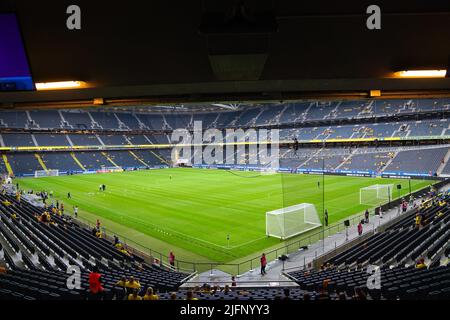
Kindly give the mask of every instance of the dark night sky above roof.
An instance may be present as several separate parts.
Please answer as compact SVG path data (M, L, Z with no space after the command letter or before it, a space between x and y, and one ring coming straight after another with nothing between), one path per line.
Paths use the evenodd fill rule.
M204 12L230 9L226 5L229 1L202 1L198 0L180 1L102 1L98 0L58 1L3 0L0 4L0 11L14 11L18 14L35 82L75 79L88 81L99 87L213 82L217 81L208 57L208 46L212 43L208 37L198 32ZM382 10L382 30L370 31L365 27L366 9L373 1L280 1L248 0L247 7L272 11L278 25L278 31L267 36L267 59L259 80L338 79L377 79L385 77L391 72L409 67L447 67L450 55L450 1L377 1ZM65 26L67 5L78 4L82 10L82 31L68 31Z

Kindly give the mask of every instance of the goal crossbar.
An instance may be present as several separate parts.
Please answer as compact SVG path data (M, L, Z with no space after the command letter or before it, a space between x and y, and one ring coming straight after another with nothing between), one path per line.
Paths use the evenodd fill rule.
M271 211L266 212L266 235L282 239L286 239L300 234L316 228L322 226L314 204L303 203L301 204L295 205Z

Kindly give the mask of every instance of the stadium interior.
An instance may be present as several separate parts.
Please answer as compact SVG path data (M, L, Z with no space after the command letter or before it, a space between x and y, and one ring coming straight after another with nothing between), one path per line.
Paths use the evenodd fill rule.
M34 84L70 80L86 82L85 89L13 91L5 84L0 91L0 171L3 181L0 197L0 300L237 300L242 301L293 300L450 300L450 41L450 11L447 5L411 1L406 8L394 3L382 4L382 30L366 29L366 5L351 0L341 6L314 2L291 4L268 1L195 1L173 10L167 2L106 7L86 1L77 1L83 13L81 30L66 31L66 2L55 4L7 0L0 5L0 15L15 13L18 21ZM260 139L253 146L248 133L242 141L231 139L231 147L218 154L225 141L203 139L197 146L194 140L180 148L176 132L202 137L213 131L226 139L235 132L258 132ZM279 222L273 235L269 230L267 214L278 209L285 220L286 208L303 203L313 208L310 217L298 210L296 220ZM394 72L418 68L447 70L443 78L395 78ZM261 159L267 148L271 154L278 152L278 164L274 169ZM93 281L93 274L101 275L101 289ZM116 17L127 16L125 26ZM68 283L79 273L79 282ZM261 132L270 132L262 141Z

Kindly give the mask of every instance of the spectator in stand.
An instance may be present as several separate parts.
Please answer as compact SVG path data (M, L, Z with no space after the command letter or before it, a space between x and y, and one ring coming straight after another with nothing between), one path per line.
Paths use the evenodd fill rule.
M367 208L365 211L365 215L364 213L365 217L365 223L369 223L369 211Z
M223 288L223 293L228 294L230 292L230 288L229 285L225 285L224 290Z
M288 288L284 288L283 291L283 300L291 300L290 294L290 290Z
M135 288L129 296L128 295L128 300L143 300L143 298L138 295L138 290L136 289Z
M317 299L320 300L330 300L330 298L328 292L325 287L322 286L320 289Z
M116 284L116 286L125 288L126 286L127 281L126 277L123 276L118 282L116 282L115 286Z
M416 212L415 221L415 226L417 229L420 228L421 222L421 216L419 212L417 214Z
M231 285L232 287L236 287L237 285L236 281L235 276L232 276L231 281Z
M159 296L155 294L153 289L152 287L148 287L146 293L143 298L143 300L159 300Z
M423 269L427 268L426 263L425 265L425 260L424 258L420 258L416 263L415 267L417 268L415 269Z
M177 300L177 293L176 292L172 292L170 295L170 300Z
M356 287L355 289L354 300L367 300L367 297L364 291L363 291L361 287Z
M188 292L187 290L186 296L186 300L198 300L198 298L194 297L194 293L193 292L189 290Z
M78 206L74 206L74 215L76 219L78 216Z
M141 287L141 285L137 279L136 281L132 275L129 280L129 281L126 282L126 287L129 289L135 289L139 290Z
M169 262L172 267L175 267L175 256L173 252L171 251L170 250L169 257Z
M407 210L408 204L405 199L403 199L401 207L402 207L402 211L404 214Z
M266 274L266 270L264 269L266 269L267 261L265 254L266 253L263 253L260 259L261 269L261 275L265 276L264 275Z
M304 293L303 298L304 301L310 301L311 299L311 297L309 293Z
M360 237L363 233L363 230L362 221L360 221L357 227L358 234Z
M102 285L101 282L101 275L98 270L98 266L94 266L92 271L89 276L89 285L91 298L94 300L98 300L102 299L104 290Z
M344 292L340 292L338 296L338 299L341 300L347 300L346 294Z

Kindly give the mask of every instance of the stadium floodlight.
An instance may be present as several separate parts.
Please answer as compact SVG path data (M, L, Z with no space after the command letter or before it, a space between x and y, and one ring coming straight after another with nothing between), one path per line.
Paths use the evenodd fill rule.
M363 205L377 206L384 203L389 202L392 197L393 188L393 184L377 184L366 187L360 189L360 204Z
M284 240L319 227L322 225L314 205L309 203L300 204L271 211L266 213L266 232L267 236L279 238Z
M82 88L83 88L87 86L85 82L83 81L62 81L58 82L35 83L36 90L40 91L51 90L77 89Z
M35 178L44 177L55 176L59 176L59 170L57 169L52 169L50 170L35 170L34 175Z
M396 76L402 78L443 78L446 76L447 70L443 69L438 69L440 70L410 70L400 71L395 73Z

